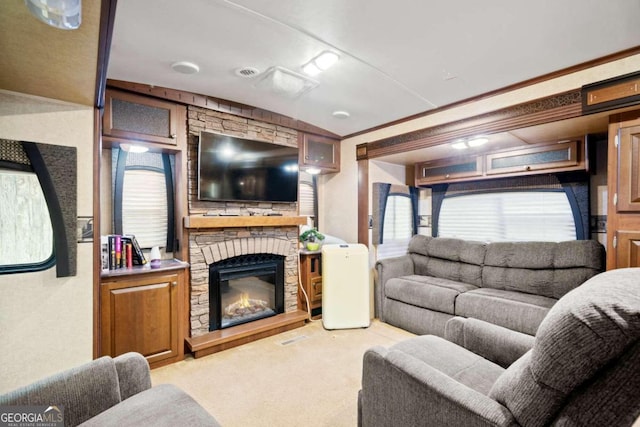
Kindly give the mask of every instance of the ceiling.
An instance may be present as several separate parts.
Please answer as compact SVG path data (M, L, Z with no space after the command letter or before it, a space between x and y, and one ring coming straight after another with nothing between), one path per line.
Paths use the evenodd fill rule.
M329 0L312 2L307 0L191 0L187 2L171 0L119 0L117 6L108 78L184 90L259 107L295 118L344 136L423 112L640 45L640 0L578 0L517 2L509 0L412 1L408 0ZM303 65L324 50L336 51L341 58L336 65L316 77L317 87L293 99L277 91L261 88L259 83L270 68L279 66L299 74ZM200 67L199 73L187 75L174 71L170 65L179 61L193 62ZM237 76L235 70L253 66L259 73L249 78ZM348 111L350 118L335 118L333 111Z
M621 51L640 46L640 0L576 0L525 2L494 0L479 3L472 0L426 2L399 0L392 3L380 0L327 0L320 2L297 0L190 0L186 3L172 0L118 0L108 71L109 78L194 92L274 111L345 136L358 132ZM65 31L48 27L29 14L23 0L1 0L0 11L0 90L34 95L95 107L97 59L100 28L100 1L83 1L83 22L79 30ZM260 87L258 83L271 67L282 67L299 74L302 65L324 50L334 51L342 57L338 63L315 78L319 85L294 99ZM490 136L494 149L606 130L606 118L604 114ZM434 147L425 152L418 151L389 156L385 160L406 165L429 158L452 156L446 147ZM170 65L180 60L198 63L201 72L190 75L176 73ZM239 67L255 67L259 74L243 79L234 73ZM0 114L13 114L14 103L0 102ZM350 118L334 118L332 111L349 111Z

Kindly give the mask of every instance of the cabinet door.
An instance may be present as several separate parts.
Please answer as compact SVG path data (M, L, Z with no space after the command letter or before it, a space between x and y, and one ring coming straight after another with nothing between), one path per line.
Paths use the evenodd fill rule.
M640 212L640 125L633 127L622 128L618 136L618 177L617 210L620 212Z
M169 358L178 356L179 351L178 316L178 294L179 280L176 274L119 281L102 285L102 300L103 354L115 356L131 351L139 352L145 356L150 364Z
M317 304L321 304L322 300L322 277L315 277L310 280L310 292L309 296L312 307Z
M108 136L136 140L175 145L177 144L177 106L173 103L143 96L108 89L106 93L105 108L103 123L103 134Z
M416 165L416 181L418 185L431 184L441 182L448 182L463 178L468 178L482 176L483 172L483 156L473 156L451 159L437 160L425 162Z
M325 171L336 172L340 170L340 152L339 141L334 139L314 135L304 134L303 138L300 163L305 166L310 166L319 168Z
M640 267L640 231L618 231L616 234L616 245L617 253L616 266L617 268Z
M486 171L487 175L514 173L518 173L534 171L565 169L571 169L580 165L580 159L578 153L578 145L577 141L571 141L567 142L538 146L524 149L512 150L497 153L487 154L486 159Z

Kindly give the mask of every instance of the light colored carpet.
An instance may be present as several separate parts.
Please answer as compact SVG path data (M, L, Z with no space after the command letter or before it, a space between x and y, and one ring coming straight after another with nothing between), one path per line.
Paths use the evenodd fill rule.
M362 358L365 351L375 345L388 346L415 335L408 332L374 320L368 329L324 330L321 321L314 321L300 328L198 359L189 358L184 361L153 370L151 375L153 384L172 383L186 391L219 421L224 427L243 426L332 426L357 426L357 393L361 386Z

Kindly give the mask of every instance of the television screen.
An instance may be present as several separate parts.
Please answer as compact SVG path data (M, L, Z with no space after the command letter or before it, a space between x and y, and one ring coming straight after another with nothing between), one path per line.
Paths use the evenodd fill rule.
M200 135L198 159L198 200L215 201L251 201L296 202L298 190L298 149L266 142L247 139L202 131Z

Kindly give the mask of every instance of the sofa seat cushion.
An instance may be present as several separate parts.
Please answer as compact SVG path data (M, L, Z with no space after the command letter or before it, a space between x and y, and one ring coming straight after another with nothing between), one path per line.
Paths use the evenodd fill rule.
M415 306L450 314L454 314L454 305L457 296L461 293L480 288L473 285L436 277L416 275L411 275L398 278L390 279L385 286L385 296L389 298Z
M439 337L428 335L413 338L400 342L389 349L403 352L442 372L451 378L483 394L487 395L500 375L504 372L503 368L466 349Z
M557 300L553 298L512 291L487 288L482 288L460 294L456 300L455 307L455 315L477 319L530 335L535 335L538 327L549 310Z
M162 384L135 395L127 399L81 424L83 426L115 426L119 427L134 426L165 426L170 427L182 425L187 426L219 426L218 422L191 397L180 389L170 384Z

